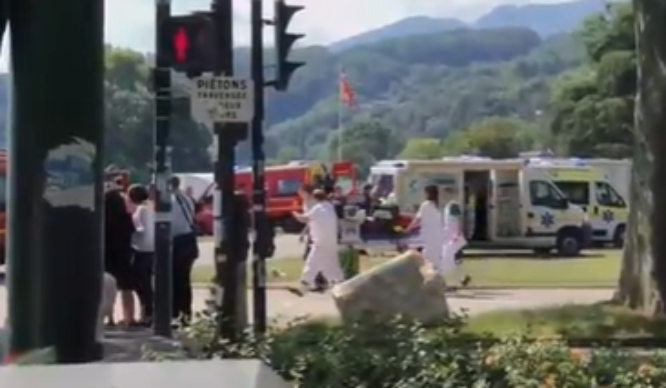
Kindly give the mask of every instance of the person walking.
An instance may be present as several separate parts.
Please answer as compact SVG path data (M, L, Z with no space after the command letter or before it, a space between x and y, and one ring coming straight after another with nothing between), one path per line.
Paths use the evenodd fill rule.
M460 278L460 273L462 266L462 262L459 262L456 257L458 253L463 247L467 245L467 240L465 236L463 224L463 208L457 201L450 201L445 208L444 217L444 231L443 240L444 242L439 270L442 275L450 278ZM461 281L461 286L466 287L471 281L471 276L465 275Z
M183 323L188 323L192 315L192 295L191 274L194 262L198 258L199 253L195 220L195 204L192 198L180 190L180 178L173 176L169 182L172 193L172 227L173 283L173 317L181 319Z
M301 287L288 289L296 295L303 296L306 291L320 291L315 288L317 276L320 272L330 285L344 281L344 275L341 268L338 256L338 219L334 208L327 199L327 194L321 190L314 190L313 195L315 202L314 206L305 213L294 212L293 217L302 222L307 222L312 243L306 260L301 278Z
M438 204L439 192L437 186L429 185L424 188L425 199L421 204L417 213L410 224L405 230L406 234L419 228L419 235L422 245L422 254L425 260L432 265L435 270L440 271L443 242L443 233L444 223L443 216Z
M307 184L305 184L300 188L298 193L302 203L302 213L305 214L317 204L317 203L313 196L314 186ZM312 240L309 231L309 225L306 223L298 240L305 243L305 248L303 256L304 261L306 261L312 246ZM318 291L324 291L327 286L327 281L321 273L318 273L315 282L315 286Z
M154 263L155 258L154 251L155 243L154 245L155 232L154 228L155 216L154 210L149 201L149 192L147 188L141 185L135 185L129 188L128 195L129 199L134 205L134 210L132 217L135 230L132 237L133 257L133 271L135 275L135 290L141 306L140 323L146 326L152 325L154 299L153 285Z
M132 256L131 244L134 227L131 215L128 211L124 198L118 190L111 189L105 193L104 246L105 271L115 278L118 290L121 298L122 312L123 318L120 325L127 327L136 325L135 317L133 292L134 288L134 278L133 269L131 264ZM109 325L115 325L115 317L109 317Z

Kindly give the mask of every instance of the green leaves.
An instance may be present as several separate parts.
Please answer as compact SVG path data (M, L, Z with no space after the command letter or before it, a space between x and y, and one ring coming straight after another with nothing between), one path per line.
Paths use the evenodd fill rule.
M655 352L646 357L635 352L612 349L574 350L558 340L531 340L525 337L513 336L498 340L494 345L488 345L488 337L473 336L465 332L465 316L453 317L435 327L426 327L418 323L397 317L391 321L367 323L343 326L331 321L298 321L273 327L265 337L257 338L250 332L237 344L215 337L216 321L214 315L201 315L179 334L184 346L185 356L192 359L243 358L260 358L267 361L277 373L300 388L339 388L343 387L384 388L456 388L460 387L481 388L586 388L611 386L615 388L654 387L666 386L666 356L661 352ZM151 354L151 360L163 360L158 354Z
M554 112L554 117L551 123L551 132L557 138L565 153L581 157L601 157L620 158L632 156L634 98L637 88L635 37L633 25L633 11L630 4L623 3L610 6L608 14L595 16L589 19L580 33L584 42L591 63L574 71L570 72L555 85L552 105Z

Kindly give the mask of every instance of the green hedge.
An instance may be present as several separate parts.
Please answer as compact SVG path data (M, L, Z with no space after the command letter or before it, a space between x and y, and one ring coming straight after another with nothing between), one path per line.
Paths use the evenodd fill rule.
M643 358L634 353L617 349L577 350L555 341L534 341L519 337L502 339L496 345L481 347L479 339L463 332L464 320L456 318L436 328L426 328L419 324L398 319L389 322L350 326L335 325L324 322L299 322L274 330L261 342L248 334L238 346L214 338L214 317L201 316L188 328L180 332L187 358L204 359L216 358L259 357L266 359L281 375L301 388L482 388L590 388L594 387L635 388L666 387L666 353L657 352Z

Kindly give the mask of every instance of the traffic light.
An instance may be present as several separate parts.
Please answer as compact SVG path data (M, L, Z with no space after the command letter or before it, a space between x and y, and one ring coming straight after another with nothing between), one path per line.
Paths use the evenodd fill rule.
M276 0L275 4L274 19L273 23L275 30L276 73L276 78L274 84L275 89L283 91L287 89L290 78L295 70L304 65L304 62L294 62L287 60L292 47L296 41L305 36L302 34L296 34L287 32L288 26L292 18L296 13L305 7L297 5L286 5L283 0Z
M171 68L178 72L186 73L189 77L198 76L203 72L213 71L215 64L216 34L212 14L203 12L188 15L172 16L160 25L160 55L167 59Z

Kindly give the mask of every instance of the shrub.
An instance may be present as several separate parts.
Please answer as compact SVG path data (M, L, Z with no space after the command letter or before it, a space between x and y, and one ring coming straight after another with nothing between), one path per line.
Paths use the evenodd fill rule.
M666 353L652 353L647 357L640 357L634 352L611 349L578 350L569 348L565 343L551 340L536 341L521 337L503 338L491 345L484 346L483 338L464 333L464 318L455 318L433 328L398 318L390 322L350 325L339 325L328 322L297 321L282 327L276 326L261 340L248 333L233 344L215 337L215 317L201 314L190 327L178 331L184 346L185 357L197 359L226 358L262 358L287 380L302 388L482 388L582 388L605 387L623 388L666 386ZM146 355L152 359L157 355Z

